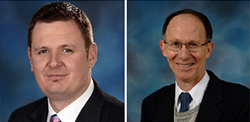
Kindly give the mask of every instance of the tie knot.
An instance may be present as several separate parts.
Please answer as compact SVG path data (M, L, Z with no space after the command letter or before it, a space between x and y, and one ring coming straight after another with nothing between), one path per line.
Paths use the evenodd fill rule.
M187 101L189 103L190 102L192 98L190 94L188 92L186 93L181 93L180 97L181 101Z
M192 98L189 93L181 93L180 95L181 105L180 112L184 112L188 110L189 108L189 104L192 99Z
M50 122L61 122L57 115L55 114L51 116Z

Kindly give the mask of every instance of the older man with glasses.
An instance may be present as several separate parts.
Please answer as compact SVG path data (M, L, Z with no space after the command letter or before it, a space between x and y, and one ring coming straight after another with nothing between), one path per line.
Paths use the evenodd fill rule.
M227 82L221 80L212 72L208 70L205 70L205 65L206 61L210 56L214 46L214 42L211 42L212 36L212 27L207 17L202 13L189 9L184 9L171 14L167 18L163 26L163 36L164 40L160 40L160 46L163 54L167 59L170 67L175 75L176 83L169 86L166 86L148 96L143 100L142 107L141 121L168 121L183 122L206 121L249 121L249 89L240 85Z

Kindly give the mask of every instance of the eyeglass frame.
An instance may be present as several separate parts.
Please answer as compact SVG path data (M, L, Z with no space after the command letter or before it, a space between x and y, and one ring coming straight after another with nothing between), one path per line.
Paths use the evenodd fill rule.
M167 45L167 49L171 50L172 51L180 51L181 50L183 45L185 45L188 51L191 52L199 52L197 51L190 51L188 45L188 43L181 43L180 41L181 44L180 48L177 50L169 49ZM198 45L197 44L197 48L200 47L204 46L211 42L212 41L206 41L206 43ZM163 40L164 43L168 45L168 42L165 40Z

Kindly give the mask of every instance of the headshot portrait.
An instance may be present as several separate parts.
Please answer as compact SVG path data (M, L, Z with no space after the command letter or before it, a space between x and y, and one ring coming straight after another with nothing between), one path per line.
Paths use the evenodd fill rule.
M120 121L124 121L124 5L123 1L74 1L64 2L42 1L0 1L1 13L0 11L1 19L1 33L0 50L2 53L0 56L0 107L0 121L23 121L28 122L30 117L34 121L50 121L49 115L58 114L50 118L56 120L59 118L62 121L73 121L67 118L73 119L76 121ZM63 115L72 115L73 117L68 117ZM77 110L69 114L68 113L72 110Z
M149 121L221 121L247 121L249 118L249 90L250 86L249 79L249 1L219 1L142 1L128 1L127 48L127 67L127 86L128 122Z

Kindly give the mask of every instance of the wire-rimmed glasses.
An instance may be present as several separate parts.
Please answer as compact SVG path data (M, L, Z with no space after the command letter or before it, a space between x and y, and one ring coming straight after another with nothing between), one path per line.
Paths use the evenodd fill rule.
M177 41L173 41L172 43L172 41L168 42L165 41L167 40L164 40L164 43L167 44L167 48L170 50L174 51L178 51L181 50L183 44L184 45L185 45L188 51L192 52L196 52L201 50L201 47L208 44L209 43L211 42L209 41L205 42L207 43L201 44L197 42L193 42L183 43Z

